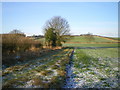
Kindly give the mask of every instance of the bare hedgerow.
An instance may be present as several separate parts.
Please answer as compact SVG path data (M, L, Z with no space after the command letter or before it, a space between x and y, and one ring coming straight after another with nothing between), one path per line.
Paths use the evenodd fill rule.
M38 41L33 40L26 37L22 36L18 34L4 34L6 35L2 35L2 52L4 53L9 52L7 53L14 52L25 51L33 46L39 48L37 47L42 47L42 44Z

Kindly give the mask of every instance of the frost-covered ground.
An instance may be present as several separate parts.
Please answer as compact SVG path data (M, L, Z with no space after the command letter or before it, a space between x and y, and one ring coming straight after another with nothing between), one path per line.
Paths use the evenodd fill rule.
M73 58L73 64L70 66L68 66L68 75L69 79L67 79L67 83L65 87L66 88L118 88L118 76L119 78L118 64L119 63L118 60L118 49L114 48L110 48L106 49L75 49L75 50Z
M35 60L34 61L19 65L12 66L3 70L2 77L3 88L50 88L48 87L53 88L59 87L63 84L66 73L65 71L66 65L67 63L68 65L69 60L69 56L71 53L72 49L62 49L62 50L51 55L52 56L42 58Z
M39 59L20 65L13 66L5 69L2 72L3 87L8 88L10 87L15 88L57 88L61 87L66 88L117 88L118 86L118 77L120 77L118 69L118 59L118 49L116 48L110 48L106 49L75 49L71 56L72 49L65 49L61 51L51 55L51 56ZM69 64L69 57L71 58L71 62ZM65 85L63 86L64 81L66 81ZM67 69L66 67L67 64ZM66 75L67 72L67 77Z

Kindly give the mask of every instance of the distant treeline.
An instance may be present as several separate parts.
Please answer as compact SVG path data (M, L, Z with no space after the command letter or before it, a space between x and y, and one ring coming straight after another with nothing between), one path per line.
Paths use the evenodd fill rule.
M42 35L34 35L32 36L27 36L27 37L36 39L43 38L45 37Z

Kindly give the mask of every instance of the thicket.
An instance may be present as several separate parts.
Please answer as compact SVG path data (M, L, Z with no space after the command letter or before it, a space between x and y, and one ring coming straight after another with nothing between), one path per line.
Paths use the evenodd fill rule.
M2 37L2 53L8 53L19 52L23 51L23 52L30 49L31 47L35 47L38 48L42 47L42 44L38 41L37 41L30 39L29 38L24 36L20 34L3 34Z

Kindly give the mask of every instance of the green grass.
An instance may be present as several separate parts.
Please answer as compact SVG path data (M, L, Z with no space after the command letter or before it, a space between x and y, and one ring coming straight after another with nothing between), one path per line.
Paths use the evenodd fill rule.
M92 85L95 89L97 84L97 87L102 88L110 87L114 88L118 87L118 81L117 81L119 76L118 73L119 75L118 66L118 57L119 59L118 53L118 49L116 48L103 48L105 49L101 48L103 49L75 49L73 61L74 69L72 70L76 73L73 73L78 77L76 78L81 78L81 83L82 81L82 80L87 82L84 83L86 84L81 87L84 87L86 85L86 87L92 88ZM78 82L79 84L79 81L75 81L76 83Z
M94 37L93 35L94 39L95 40L89 41L89 39L87 39L87 36L76 36L72 37L69 41L66 42L82 42L80 43L89 42L116 42L111 40L110 40L99 37L95 36Z
M64 42L62 46L65 47L115 47L120 46L120 45L118 45L117 43L113 43L117 41L114 41L103 38L95 36L94 35L94 40L90 41L87 39L86 40L86 36L73 36L75 37L70 37L72 38L65 43ZM45 38L39 38L41 39L37 39L42 42L43 46L45 43ZM109 38L115 40L120 39L120 38L111 38L111 37ZM92 44L92 43L96 43L96 44ZM99 43L100 43L102 44L97 44ZM67 43L70 42L72 43ZM88 44L83 44L86 43Z
M120 37L106 37L114 40L120 40Z
M106 44L88 44L90 43L86 44L74 43L65 43L64 42L63 47L118 47L119 46L120 48L120 45L116 43Z
M115 42L117 41L111 40L109 38L107 39L100 37L94 36L94 40L90 41L88 40L90 39L85 38L88 36L75 36L73 37L65 43L63 43L63 47L118 47L119 46L120 48L120 45L117 43L113 43Z
M82 50L77 49L77 51L78 53L82 51L83 52L87 55L89 55L91 57L98 58L99 57L103 57L101 58L105 57L103 58L109 57L110 58L114 58L118 57L118 48L103 48L105 49L102 48L100 49L80 49Z
M44 46L45 42L45 38L41 38L36 40L40 41Z

